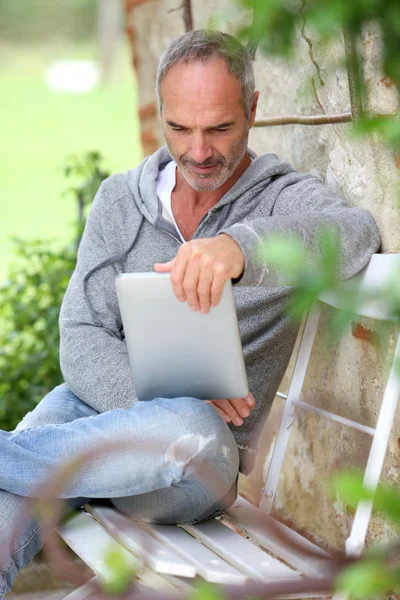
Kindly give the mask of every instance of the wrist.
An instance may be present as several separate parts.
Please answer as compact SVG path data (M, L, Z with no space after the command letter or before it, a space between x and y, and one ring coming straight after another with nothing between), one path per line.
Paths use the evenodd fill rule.
M242 250L240 246L230 235L226 233L222 233L221 236L225 238L229 245L228 254L229 252L229 257L232 263L232 274L231 278L233 283L237 283L242 277L244 273L245 263L245 258Z

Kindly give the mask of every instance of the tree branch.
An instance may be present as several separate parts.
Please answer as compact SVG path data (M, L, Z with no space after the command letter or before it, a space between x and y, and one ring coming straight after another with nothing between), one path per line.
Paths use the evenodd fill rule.
M270 117L255 121L254 127L262 127L284 125L294 124L307 125L321 125L341 123L347 123L352 121L352 117L351 113L342 113L344 114L330 115L313 115L309 116L299 115L294 115Z
M343 33L344 37L344 44L350 98L352 117L354 122L362 116L363 112L362 100L363 82L361 76L359 59L357 51L355 35L346 28Z
M256 56L257 49L259 44L259 40L252 39L250 38L247 43L247 48L251 54L253 61L255 60ZM252 20L252 24L251 29L254 30L254 26L256 21L256 17L257 5L254 5L253 10Z
M187 32L193 30L193 17L192 13L191 0L183 0L183 16L185 27L185 31Z

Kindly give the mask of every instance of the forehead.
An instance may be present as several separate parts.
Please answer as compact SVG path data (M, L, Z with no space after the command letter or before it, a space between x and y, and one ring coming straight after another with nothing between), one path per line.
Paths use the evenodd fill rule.
M214 58L209 60L184 63L179 63L171 67L161 85L162 107L162 115L164 119L178 120L183 118L206 122L210 119L215 119L222 122L228 114L233 117L243 113L241 88L239 79L230 73L224 60L220 58Z

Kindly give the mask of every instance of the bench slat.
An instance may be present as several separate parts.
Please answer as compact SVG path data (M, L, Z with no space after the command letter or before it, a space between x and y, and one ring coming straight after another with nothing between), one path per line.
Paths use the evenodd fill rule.
M89 567L97 576L104 580L109 579L109 571L103 560L112 545L118 543L101 525L88 514L82 511L72 518L66 524L59 528L58 533L67 544ZM182 588L181 582L169 576L165 578L146 567L143 567L143 562L139 557L135 556L120 544L120 549L127 561L136 570L140 589L144 592L147 587L175 597ZM90 591L90 582L70 594L73 599L83 597Z
M194 536L212 550L253 579L259 581L265 581L280 580L284 578L301 578L300 573L283 564L222 523L214 519L209 521L203 522L197 525L182 525L181 527Z
M93 517L97 521L118 541L137 556L141 556L147 565L157 573L189 578L194 578L196 575L196 569L194 565L178 555L172 550L161 544L147 532L139 528L126 516L114 509L110 508L95 508L89 507L90 511Z
M93 583L98 579L95 575L89 582L80 587L76 589L66 596L63 600L86 600L90 595L93 591Z
M104 579L108 579L108 570L104 562L104 559L111 546L114 541L90 516L83 512L80 512L59 529L59 533L68 546L92 569L94 573ZM139 569L141 564L140 560L125 549L123 547L121 550L127 562L135 569Z
M274 519L239 495L236 502L226 513L230 520L241 530L269 551L281 558L308 577L323 577L330 572L329 561L333 558L329 554L293 530ZM304 553L300 549L295 549L278 537L281 531L285 536L304 549ZM312 552L316 557L309 556Z
M193 562L196 567L197 573L207 581L219 584L241 585L246 583L248 577L226 562L194 538L181 528L174 526L156 525L148 526L143 526L162 543L172 548L188 560Z

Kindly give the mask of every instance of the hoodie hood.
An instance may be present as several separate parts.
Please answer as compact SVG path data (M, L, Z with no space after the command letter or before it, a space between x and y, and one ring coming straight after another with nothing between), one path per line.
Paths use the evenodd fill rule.
M140 212L154 226L158 217L158 200L156 190L156 183L159 173L172 159L167 147L165 146L146 159L135 169L128 172L128 184L134 200ZM215 208L219 208L234 201L251 190L256 194L269 183L272 176L288 174L294 170L290 164L280 162L276 154L268 153L258 156L252 149L247 150L253 161L239 179L219 201Z

